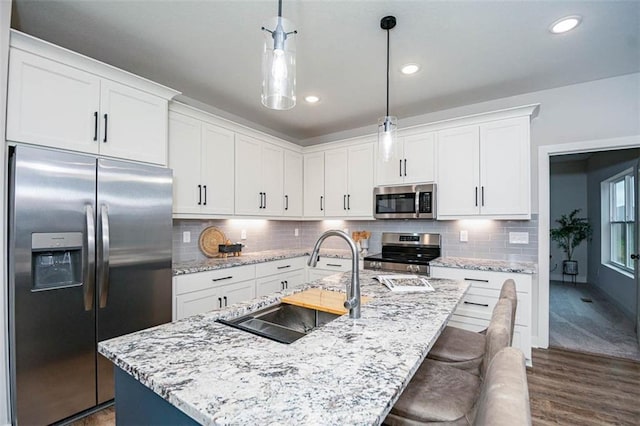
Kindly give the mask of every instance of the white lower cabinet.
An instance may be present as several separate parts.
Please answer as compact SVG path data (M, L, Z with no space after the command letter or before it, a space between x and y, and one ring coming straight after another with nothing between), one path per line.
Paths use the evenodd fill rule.
M256 296L258 297L288 289L298 287L306 283L305 265L307 257L299 257L297 258L286 259L262 263L256 265Z
M531 360L531 334L532 318L531 297L532 275L527 274L498 272L431 266L431 276L435 278L444 278L462 280L469 282L471 286L459 304L450 320L449 325L473 331L479 331L485 329L489 324L493 309L499 298L500 290L505 280L510 279L515 280L518 301L512 346L522 350L529 364Z
M174 284L174 300L173 319L178 320L193 315L223 308L239 302L255 298L255 265L248 265L239 267L175 276L173 280Z
M308 267L308 280L311 282L334 274L351 271L352 260L348 259L334 258L320 257L317 263L316 267Z

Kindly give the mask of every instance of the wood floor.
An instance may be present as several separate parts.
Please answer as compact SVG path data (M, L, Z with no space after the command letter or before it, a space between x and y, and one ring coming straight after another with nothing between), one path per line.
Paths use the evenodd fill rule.
M527 370L533 425L640 425L640 362L592 355L557 349L533 349L533 368Z
M578 425L582 426L595 425L640 425L640 362L592 355L558 349L533 349L533 368L527 369L531 411L534 425ZM72 424L74 426L115 426L115 409L110 407Z

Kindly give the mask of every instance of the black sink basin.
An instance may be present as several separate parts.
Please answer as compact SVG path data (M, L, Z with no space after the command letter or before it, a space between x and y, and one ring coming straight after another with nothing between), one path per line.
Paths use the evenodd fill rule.
M289 344L295 341L309 333L313 330L326 324L340 315L338 315L293 305L281 303L252 313L239 318L228 320L218 319L217 322L264 337L283 343Z

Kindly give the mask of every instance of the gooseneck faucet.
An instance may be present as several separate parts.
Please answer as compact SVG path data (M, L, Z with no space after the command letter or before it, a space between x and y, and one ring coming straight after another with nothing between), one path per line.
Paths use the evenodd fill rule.
M344 303L344 307L349 310L349 318L358 319L361 315L361 297L359 277L359 254L355 243L345 232L338 230L328 230L320 236L315 245L312 253L308 261L308 267L316 267L320 248L325 239L332 236L340 237L348 243L352 253L352 264L351 285L347 287L348 298Z

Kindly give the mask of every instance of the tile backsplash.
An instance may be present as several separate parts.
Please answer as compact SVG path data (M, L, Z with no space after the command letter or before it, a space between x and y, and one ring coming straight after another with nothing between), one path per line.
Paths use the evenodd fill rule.
M174 219L173 224L173 263L205 259L199 248L199 237L202 231L209 226L216 226L233 242L241 242L247 246L242 251L249 252L277 249L300 248L311 248L322 233L329 229L347 229L350 235L353 231L366 230L372 232L369 253L378 253L381 249L381 232L419 232L438 233L442 235L442 252L444 256L472 257L489 259L537 262L538 238L538 215L532 215L532 219L527 221L466 220L448 221L413 220L395 221L374 220L370 221L350 221L334 220L312 221L282 221L255 219L199 220ZM322 247L333 248L347 248L346 243L338 238L329 238ZM527 234L528 242L524 244L509 243L509 233L521 239ZM461 231L466 231L468 241L461 241ZM185 233L189 234L190 242L183 242ZM247 238L241 239L244 230Z

